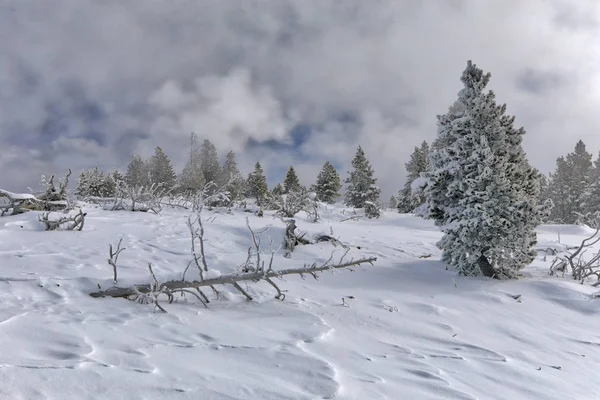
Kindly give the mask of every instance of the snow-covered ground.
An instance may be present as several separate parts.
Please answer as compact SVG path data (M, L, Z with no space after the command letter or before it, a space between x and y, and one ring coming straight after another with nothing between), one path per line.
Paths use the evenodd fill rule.
M0 218L0 399L319 399L600 399L600 300L591 296L598 290L546 274L551 261L540 258L524 271L527 278L510 282L460 278L442 264L435 243L441 235L430 222L389 211L377 220L346 220L337 207L323 213L324 222L313 224L298 216L298 227L309 235L333 231L340 240L353 246L352 255L377 255L376 265L321 275L319 281L292 276L279 284L288 291L284 302L273 299L275 292L266 282L246 285L255 300L249 303L232 288L222 288L222 295L205 309L192 298L164 305L168 313L155 312L152 306L119 299L93 299L87 293L111 286L112 270L107 263L108 245L122 238L125 249L119 259L120 284L150 282L147 266L151 262L158 279L180 275L190 259L190 240L185 211L165 210L161 216L144 213L110 212L90 207L83 232L43 232L35 213ZM280 220L237 212L232 215L205 212L206 248L209 266L226 274L244 262L251 242L244 222L247 215L253 228L272 226L262 237L266 251L270 236L278 246L285 227ZM297 248L289 260L276 253L275 268L296 267L327 259L334 247L328 243ZM541 245L552 246L560 233L562 243L577 244L588 232L583 227L547 225L539 228Z

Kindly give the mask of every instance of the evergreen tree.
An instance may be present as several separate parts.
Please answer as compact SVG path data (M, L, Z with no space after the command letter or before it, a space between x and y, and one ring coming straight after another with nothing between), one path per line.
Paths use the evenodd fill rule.
M317 194L317 198L321 201L330 204L334 204L340 196L339 192L342 186L339 174L333 165L328 161L326 161L318 175L316 183L311 189Z
M132 155L126 171L125 180L128 185L134 187L145 186L149 186L149 166L140 156L136 155Z
M155 152L150 161L150 184L160 184L165 188L172 189L176 183L176 175L172 166L171 161L167 155L164 152L161 147L156 147Z
M224 186L229 193L230 199L232 201L237 200L242 198L245 190L245 181L239 170L234 151L229 151L226 156L222 169L221 176L221 186Z
M425 140L420 147L415 147L409 161L405 166L407 173L407 177L406 182L403 188L399 193L398 198L398 211L402 213L411 213L418 207L422 205L425 201L424 195L413 193L411 188L414 181L420 177L428 170L429 164L429 145Z
M554 204L550 217L551 222L564 223L572 219L571 212L572 207L569 203L569 168L564 156L562 156L557 159L555 172L550 174L550 181L548 191L549 197Z
M458 99L446 115L438 116L438 137L432 145L430 159L431 167L427 173L426 202L421 211L423 215L433 219L445 235L438 244L443 251L443 260L454 267L462 275L480 275L515 278L518 271L533 260L532 248L536 240L535 228L547 214L547 207L539 205L539 174L529 165L522 147L523 128L514 129L514 117L505 115L506 105L496 105L494 92L484 91L491 77L469 61L461 79L465 87L459 92Z
M577 214L582 214L584 211L585 194L588 190L590 185L593 171L593 166L592 155L586 149L586 145L580 140L579 140L573 152L567 155L567 163L571 166L570 187L570 198L573 209L572 210L575 220L577 219Z
M116 169L110 174L112 178L112 179L116 185L125 181L125 178L118 169Z
M550 197L555 206L550 217L553 221L565 223L569 224L576 223L579 214L585 213L586 193L589 193L592 180L593 169L592 156L586 149L585 144L580 140L576 145L574 151L570 153L565 157L560 157L557 161L557 166L555 172L552 176L550 184Z
M584 195L584 199L583 203L584 213L595 213L600 212L600 152L594 163L594 166L591 172L590 177L590 181L587 189Z
M303 187L300 183L297 175L293 166L290 166L283 183L283 195L292 192L297 192Z
M207 183L212 182L218 185L222 180L222 173L217 150L214 144L209 140L205 138L200 148L200 152L199 156L200 160L200 168L205 180Z
M397 209L398 207L398 203L395 196L392 195L389 201L388 207L391 209Z
M540 187L539 204L543 204L548 200L550 199L550 193L549 178L550 177L543 174L540 174Z
M381 190L376 184L377 178L374 177L374 172L361 146L359 146L352 162L353 170L349 172L349 175L345 182L348 186L345 195L345 205L356 208L363 208L366 202L376 203L379 199Z
M280 195L284 194L284 190L282 185L279 183L271 190L272 194L276 196L280 196Z
M93 170L82 171L79 177L76 193L78 196L87 197L107 197L114 196L115 192L115 184L111 174L105 174L96 166Z
M197 143L197 138L196 134L192 132L190 136L190 153L182 171L178 178L180 190L181 192L190 193L197 193L204 187L206 182L201 169L200 160L200 154Z
M247 196L249 197L256 198L258 206L263 204L261 203L265 200L265 196L268 194L268 187L266 177L260 162L255 163L255 168L253 172L249 174L247 185Z

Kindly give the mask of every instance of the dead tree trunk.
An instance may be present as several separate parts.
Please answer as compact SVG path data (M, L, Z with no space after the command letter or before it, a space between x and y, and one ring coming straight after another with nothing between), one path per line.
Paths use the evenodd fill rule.
M303 235L298 236L295 232L297 228L295 220L291 219L283 222L287 225L285 230L284 241L285 256L289 257L291 252L295 249L296 245L303 245L312 244L309 240L304 238Z
M260 271L247 273L240 273L224 275L219 277L200 281L184 281L178 280L168 281L160 284L158 288L154 288L152 284L140 284L127 287L113 287L106 290L90 293L90 296L96 298L110 297L117 298L123 298L151 293L151 291L156 290L166 289L170 291L185 289L196 289L209 286L229 284L233 285L241 281L258 281L263 280L267 281L287 275L295 274L300 275L309 274L315 278L318 272L336 269L349 268L366 263L373 263L378 259L375 257L369 257L338 264L331 265L325 264L319 267L315 264L293 269Z

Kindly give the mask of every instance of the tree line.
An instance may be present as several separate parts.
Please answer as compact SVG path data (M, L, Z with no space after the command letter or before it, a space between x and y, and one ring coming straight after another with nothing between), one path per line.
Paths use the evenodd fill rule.
M229 151L221 164L217 147L209 140L205 138L199 145L197 135L193 133L190 136L190 152L182 171L177 173L170 158L160 147L156 147L154 155L145 161L140 155L132 155L124 175L117 170L104 173L98 167L80 172L76 194L82 197L109 197L114 195L118 184L125 184L131 187L142 187L156 185L180 194L191 194L203 190L209 195L217 191L227 192L229 203L247 198L254 198L259 206L267 206L280 197L290 194L308 196L308 192L314 192L318 201L330 204L337 202L341 196L342 183L339 172L329 160L324 163L313 184L308 188L301 184L294 167L290 166L283 181L269 188L266 175L260 161L256 162L253 170L244 177L238 166L234 151ZM381 190L376 183L375 172L367 158L363 149L359 146L352 161L352 169L345 180L344 203L350 207L361 208L371 205L378 205Z
M573 224L581 214L600 211L600 154L594 163L582 140L578 142L573 152L558 158L555 172L546 177L530 164L521 144L526 130L514 126L515 117L506 114L506 104L497 104L494 92L486 89L491 76L470 61L461 76L462 88L446 113L437 116L437 136L431 144L424 142L414 150L406 164L407 178L404 185L388 204L403 212L410 212L434 221L444 235L438 245L442 251L442 259L462 275L473 276L482 275L498 278L516 278L520 270L535 259L536 227L547 220ZM238 168L234 152L228 152L222 165L216 147L207 139L199 146L193 133L190 140L190 155L182 172L176 174L169 159L159 147L148 161L134 155L123 177L118 171L104 174L96 169L81 173L79 194L109 193L115 182L120 179L130 185L160 184L184 192L195 192L211 183L218 187L226 187L234 201L252 196L259 205L266 207L276 199L305 198L308 191L314 192L319 201L334 204L341 196L342 181L336 168L327 160L310 188L301 185L294 167L290 167L283 181L270 188L260 162L256 163L253 171L244 178ZM347 206L364 209L367 217L379 217L380 192L373 168L359 145L352 161L352 168L344 181L346 189L342 200ZM98 189L97 181L107 181L102 190Z

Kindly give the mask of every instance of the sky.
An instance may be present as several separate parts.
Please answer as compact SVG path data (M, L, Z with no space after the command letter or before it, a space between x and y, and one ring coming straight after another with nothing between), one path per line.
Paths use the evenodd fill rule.
M492 74L490 88L527 133L523 144L532 164L546 173L554 168L556 158L570 151L581 138L595 155L600 149L600 2L593 0L449 0L441 1L387 0L246 0L242 1L202 0L77 0L0 0L0 188L21 192L38 184L41 173L63 175L68 167L76 173L86 168L125 169L131 153L149 156L160 145L180 170L187 159L190 132L214 142L222 155L234 149L244 174L260 159L272 184L279 180L293 163L303 183L312 184L324 160L330 160L345 177L358 144L362 145L375 170L385 197L404 185L404 166L415 146L436 137L436 115L445 113L461 88L460 77L468 59Z

